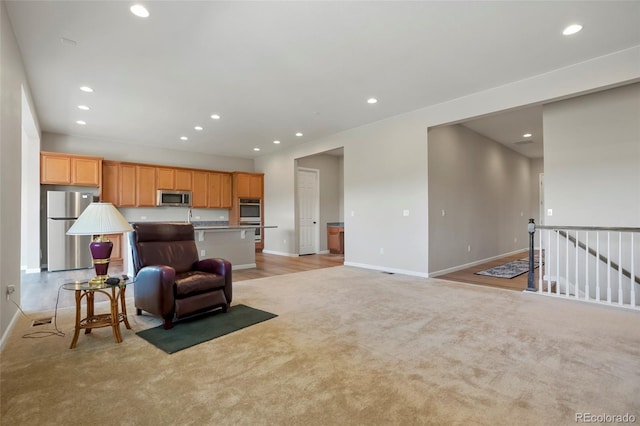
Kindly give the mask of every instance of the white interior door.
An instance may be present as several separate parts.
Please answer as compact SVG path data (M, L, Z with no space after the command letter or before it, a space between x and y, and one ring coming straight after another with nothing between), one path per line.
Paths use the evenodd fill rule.
M298 168L297 175L298 209L299 237L299 255L313 254L318 252L319 230L319 170L302 168Z

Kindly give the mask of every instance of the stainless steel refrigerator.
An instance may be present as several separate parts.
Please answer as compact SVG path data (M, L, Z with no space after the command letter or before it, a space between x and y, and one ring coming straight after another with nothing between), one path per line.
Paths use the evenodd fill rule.
M67 231L84 210L93 200L94 195L90 193L55 191L47 191L47 253L48 271L55 271L86 268L92 267L92 259L89 247L93 236L78 236L66 235Z

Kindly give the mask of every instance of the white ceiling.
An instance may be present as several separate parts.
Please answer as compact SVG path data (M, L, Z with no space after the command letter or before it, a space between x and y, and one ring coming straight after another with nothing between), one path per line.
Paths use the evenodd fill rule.
M253 158L374 121L542 73L640 44L640 2L607 1L421 2L340 2L144 1L152 16L144 20L129 13L129 1L6 1L9 16L22 53L42 130L49 132L220 155ZM539 108L513 112L507 120L494 116L466 125L499 141L511 143L529 130L538 138ZM570 37L561 35L562 28L576 21L585 26L582 32ZM79 91L81 84L96 89L90 94ZM372 95L380 100L375 106L365 103ZM77 110L79 104L89 105L90 111ZM208 117L215 112L223 117L216 121ZM76 119L88 122L85 126L76 125ZM205 128L195 132L196 124Z

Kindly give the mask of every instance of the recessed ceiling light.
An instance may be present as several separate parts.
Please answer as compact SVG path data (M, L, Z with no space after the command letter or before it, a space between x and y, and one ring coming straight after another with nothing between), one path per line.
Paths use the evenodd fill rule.
M79 104L78 109L82 110L86 110L84 111L91 109L88 106L84 105L80 105Z
M82 120L79 120L75 122L78 124L81 125L86 125L86 122Z
M211 117L212 119L217 120L221 118L221 116L217 114L212 114Z
M149 16L150 15L147 9L143 6L139 4L137 4L130 7L130 12L139 17L145 18Z
M90 93L94 92L94 91L91 87L87 86L81 86L80 89L81 90L85 92Z
M532 136L532 134L530 133L526 133L522 135L524 136L522 137L528 138Z
M571 35L576 33L582 30L582 25L578 24L573 24L571 25L570 25L563 30L563 35Z
M303 135L303 133L299 132L295 134L295 136L300 137L304 136Z
M274 140L273 143L276 144L280 144L280 141L278 140Z
M181 136L180 139L184 141L188 140L188 137L184 136Z
M194 129L198 131L202 131L203 129L203 127L199 126L195 126Z
M252 150L256 151L260 151L260 148L257 148L257 147Z
M379 101L375 98L369 98L367 101L367 103L372 104L374 104L378 102Z

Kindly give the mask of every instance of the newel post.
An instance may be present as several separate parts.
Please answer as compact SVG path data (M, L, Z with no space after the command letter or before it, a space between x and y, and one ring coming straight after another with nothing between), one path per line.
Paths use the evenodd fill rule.
M535 226L534 219L530 218L528 223L529 241L529 263L528 280L528 284L526 290L535 292L536 290L535 286L534 251L534 240Z

